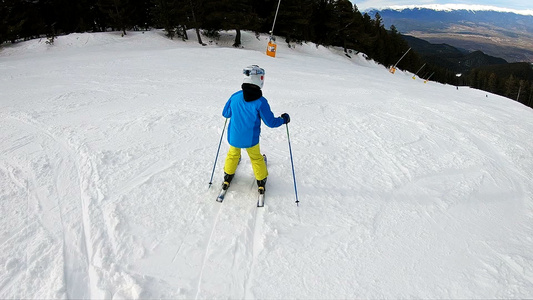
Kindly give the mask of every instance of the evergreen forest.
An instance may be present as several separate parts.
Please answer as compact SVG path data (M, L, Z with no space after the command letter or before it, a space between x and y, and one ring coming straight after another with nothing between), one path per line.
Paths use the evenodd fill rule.
M200 44L205 44L201 36L216 40L219 30L235 30L234 47L241 47L240 34L242 30L264 33L271 32L279 0L75 0L0 0L0 44L10 43L37 38L45 38L50 45L58 35L80 32L120 31L124 35L133 30L138 31L153 28L163 28L169 38L188 39L187 30L194 29ZM385 29L379 13L372 17L359 11L356 5L348 0L281 0L273 34L284 39L288 45L310 42L327 47L332 46L342 47L348 56L352 51L365 53L368 57L387 67L394 65L409 49L408 44L394 26ZM493 67L484 67L473 69L459 77L450 69L427 62L414 51L409 51L396 67L415 73L425 64L423 76L431 76L431 80L454 85L466 85L499 94L533 107L533 78L531 64L527 63Z

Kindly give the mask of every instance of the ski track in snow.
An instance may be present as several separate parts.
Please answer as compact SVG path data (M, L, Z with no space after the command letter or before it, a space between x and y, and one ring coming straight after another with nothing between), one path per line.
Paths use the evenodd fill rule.
M263 55L266 37L243 32L244 49L233 49L231 35L224 34L204 48L193 42L171 41L155 31L121 37L115 33L75 34L59 37L52 48L37 40L0 48L0 133L0 211L3 217L0 226L0 298L174 298L178 299L229 298L233 299L342 298L533 298L533 171L532 110L512 101L480 91L412 80L410 74L399 71L394 75L355 52L348 58L339 50L304 44L289 48L280 41L277 59ZM246 152L223 203L216 202L227 145L224 136L212 188L206 189L224 120L220 114L226 99L240 87L242 66L254 63L267 68L267 81L264 91L275 114L291 113L290 132L300 204L296 206L285 126L273 130L263 125L261 148L269 157L269 178L264 208L258 208L255 181Z
M17 127L26 128L26 132L30 132L32 138L45 153L57 154L57 157L39 157L43 161L42 172L50 172L51 181L47 183L50 190L58 199L49 199L46 194L42 195L39 179L35 178L26 181L26 190L29 201L36 201L37 210L44 212L43 216L32 222L38 222L47 233L48 238L55 238L61 241L64 261L63 279L68 296L73 292L78 295L88 296L89 285L84 279L88 277L89 272L90 254L86 246L88 242L85 237L92 224L88 224L87 208L83 204L80 185L82 180L75 181L76 177L80 177L81 172L78 166L77 158L71 152L70 147L58 139L39 124L35 124L31 119L23 117L13 117L12 120L19 123ZM78 207L64 206L64 197L75 197L78 193ZM82 219L81 228L71 228ZM62 228L55 228L54 219L60 224ZM77 236L82 236L81 240L77 241ZM61 232L63 237L57 237ZM55 203L49 200L57 200ZM49 216L46 212L52 212ZM20 147L29 145L25 144Z

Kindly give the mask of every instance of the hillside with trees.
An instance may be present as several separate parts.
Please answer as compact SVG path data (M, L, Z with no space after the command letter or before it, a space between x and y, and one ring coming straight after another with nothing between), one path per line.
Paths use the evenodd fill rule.
M533 95L533 66L529 63L513 63L509 64L505 64L479 67L471 70L467 76L467 82L472 87L487 91L510 98L530 107L532 107Z
M271 30L278 2L274 0L81 0L77 1L59 0L1 0L0 5L0 44L9 43L36 38L47 38L48 43L53 44L54 36L78 32L120 31L125 36L129 30L148 30L152 28L163 28L169 38L188 39L187 29L195 29L199 43L204 44L202 37L216 38L220 30L235 30L234 47L241 47L240 34L242 30L252 31L258 33L267 33ZM379 12L373 18L362 12L348 0L282 0L274 31L274 35L283 37L285 42L289 44L312 42L318 45L342 47L348 56L353 51L365 53L368 57L388 67L396 63L409 48L408 44L394 26L386 29ZM431 80L451 84L460 84L453 69L440 66L432 62L428 62L414 51L410 51L397 67L414 73L425 64L423 77L432 74ZM519 99L524 99L522 103L530 105L533 92L533 81L514 75L513 80L524 80ZM468 83L478 88L480 80L484 82L489 80L479 79L488 72L480 70L468 75ZM498 76L498 86L507 79ZM508 97L517 99L511 91ZM500 93L502 89L493 89Z

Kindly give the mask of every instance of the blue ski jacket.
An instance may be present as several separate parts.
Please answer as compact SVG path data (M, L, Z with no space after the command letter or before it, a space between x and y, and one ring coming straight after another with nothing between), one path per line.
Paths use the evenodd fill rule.
M260 89L248 84L242 84L242 90L235 93L228 100L223 110L222 115L226 118L230 118L230 122L228 128L227 139L230 145L237 148L249 148L258 145L261 128L261 119L268 127L275 128L284 124L283 118L279 117L275 117L268 103L267 99L263 97Z

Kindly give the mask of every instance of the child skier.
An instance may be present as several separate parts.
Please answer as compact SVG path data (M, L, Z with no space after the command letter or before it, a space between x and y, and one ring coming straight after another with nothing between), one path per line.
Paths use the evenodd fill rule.
M242 148L246 149L251 161L259 192L264 192L268 174L266 164L260 150L259 139L260 133L261 119L268 127L275 128L290 122L290 118L288 114L284 113L279 117L275 118L268 103L267 99L262 96L262 89L264 82L265 70L256 65L252 65L243 69L244 78L242 86L242 90L235 93L229 98L223 110L222 115L226 118L230 118L227 136L230 147L225 161L224 170L224 181L222 189L226 190L229 186L234 176L237 166L239 162Z

